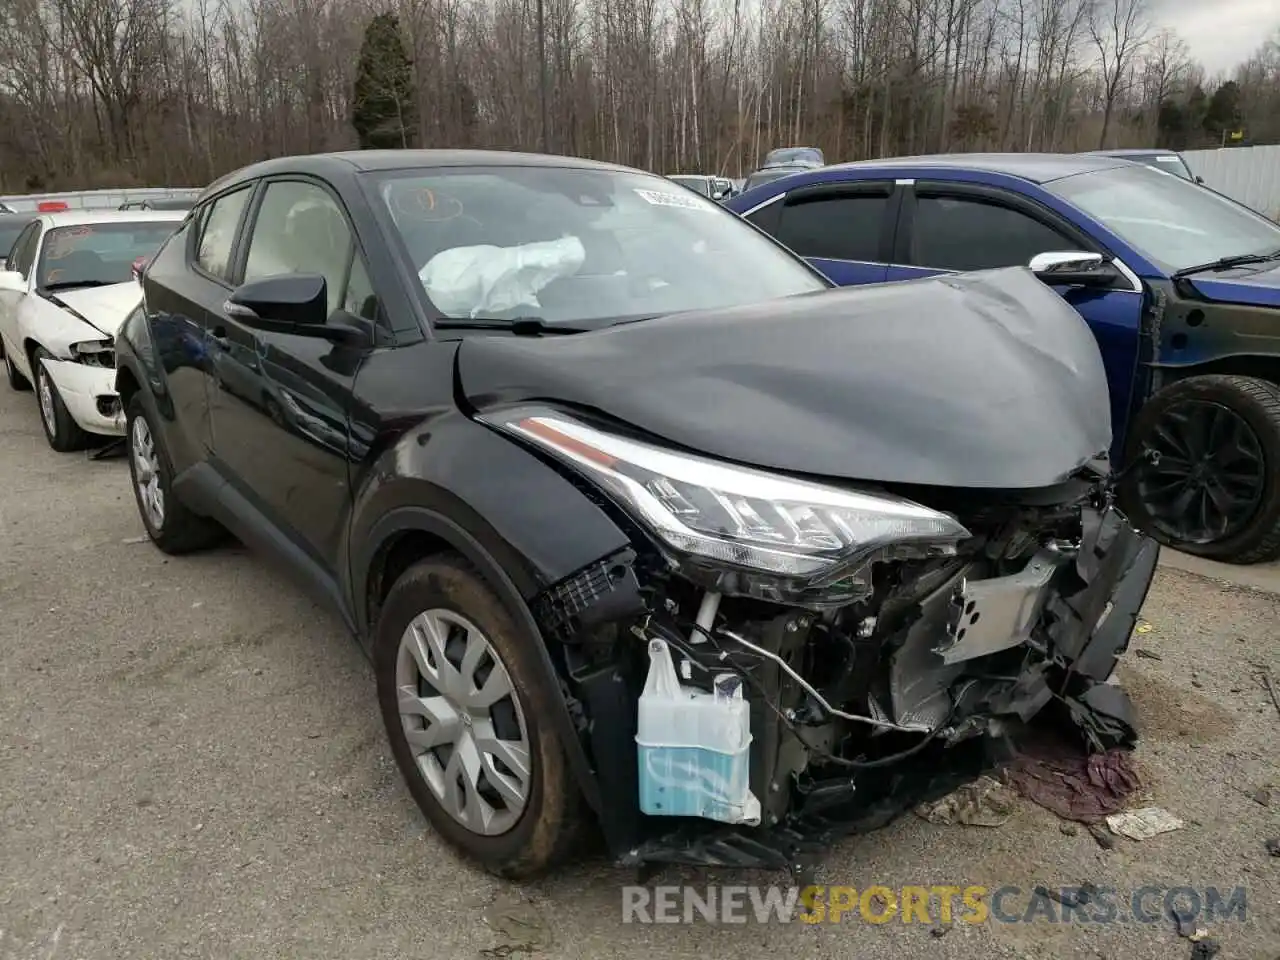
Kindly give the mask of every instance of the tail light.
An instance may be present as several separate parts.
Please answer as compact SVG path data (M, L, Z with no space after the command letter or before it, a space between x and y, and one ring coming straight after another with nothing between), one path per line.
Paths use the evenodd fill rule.
M149 258L145 255L137 258L132 262L131 269L133 278L141 285L143 278L143 274Z
M50 200L38 202L37 212L50 212L65 211L69 209L68 205L65 201Z

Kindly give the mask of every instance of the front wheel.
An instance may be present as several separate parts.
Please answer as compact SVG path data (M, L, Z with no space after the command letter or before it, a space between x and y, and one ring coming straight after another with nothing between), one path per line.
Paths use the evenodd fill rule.
M1257 378L1231 375L1205 375L1176 382L1152 397L1135 418L1129 445L1130 460L1145 453L1155 461L1136 468L1122 486L1122 501L1132 519L1163 544L1190 554L1236 564L1258 563L1280 557L1280 385Z
M76 422L69 412L48 370L42 361L52 356L42 348L37 347L33 352L31 366L42 425L50 447L59 452L68 452L82 449L88 444L88 436Z
M447 555L420 562L409 568L391 588L378 620L373 651L379 701L392 752L415 800L435 829L453 846L500 876L520 881L541 874L560 862L573 848L583 822L581 795L569 772L566 755L550 720L561 692L546 676L534 645L540 641L520 628L495 592L459 558Z

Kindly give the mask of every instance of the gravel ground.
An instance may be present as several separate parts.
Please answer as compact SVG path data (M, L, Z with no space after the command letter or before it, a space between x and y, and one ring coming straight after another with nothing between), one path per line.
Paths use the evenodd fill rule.
M1071 957L1182 958L1193 952L1171 922L957 924L950 929L917 923L623 925L620 888L634 877L601 861L576 864L552 880L516 890L459 861L426 827L394 770L377 721L371 672L334 617L302 595L282 573L239 547L170 560L143 541L123 462L54 454L44 442L31 394L0 393L0 925L0 958L468 958L509 955L501 930L522 919L533 958L746 957ZM1280 858L1268 856L1264 841L1280 835L1280 716L1254 675L1259 662L1280 678L1280 590L1246 589L1165 566L1144 611L1151 628L1137 642L1163 659L1132 658L1122 674L1146 721L1139 759L1154 802L1187 821L1183 830L1106 851L1084 830L1067 833L1051 814L1020 801L1010 822L996 828L933 825L911 815L878 834L841 843L822 870L822 882L857 886L1095 884L1127 893L1143 886L1247 888L1247 917L1209 925L1226 958L1275 960L1280 949ZM779 876L720 877L689 872L688 883L785 883ZM1269 807L1249 795L1270 781L1277 789ZM670 870L650 883L674 883L682 878Z

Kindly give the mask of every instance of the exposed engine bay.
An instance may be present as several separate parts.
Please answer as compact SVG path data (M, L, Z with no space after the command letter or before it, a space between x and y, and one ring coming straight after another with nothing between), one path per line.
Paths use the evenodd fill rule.
M937 797L998 764L1011 736L1046 708L1079 730L1093 751L1132 744L1138 735L1128 697L1111 680L1153 576L1159 548L1114 509L1106 477L1085 467L1066 483L1039 491L894 490L957 519L968 536L947 546L897 544L864 557L816 590L777 596L776 580L726 572L724 564L675 566L638 530L634 549L606 559L547 591L534 609L556 658L561 658L565 690L608 802L604 834L623 860L799 868L844 834L874 829L923 800Z

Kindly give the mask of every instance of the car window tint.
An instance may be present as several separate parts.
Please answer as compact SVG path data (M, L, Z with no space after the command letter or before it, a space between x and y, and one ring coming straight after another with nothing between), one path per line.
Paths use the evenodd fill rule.
M824 197L788 203L781 212L776 234L779 241L804 257L870 261L882 260L879 246L882 225L889 197L868 194Z
M350 274L343 300L343 309L349 313L371 321L376 321L378 316L377 299L370 281L364 259L357 250L353 257Z
M1052 251L1077 249L1079 244L1065 238L1060 233L1025 214L1001 205L968 199L924 196L917 198L911 245L913 265L959 271L1024 266L1037 254Z
M10 256L25 225L22 221L0 223L0 258L6 258Z
M326 279L329 311L335 310L343 293L342 286L352 249L352 234L343 212L328 192L313 184L296 181L280 181L268 184L256 217L249 244L244 274L244 282L282 274L301 273L321 274Z
M242 212L250 195L250 187L245 187L221 197L214 201L203 215L196 260L201 269L214 276L230 280L231 254Z
M29 279L33 265L41 228L39 222L35 222L28 225L16 243L12 253L12 261L11 268Z

